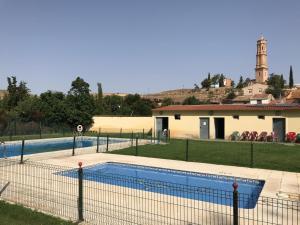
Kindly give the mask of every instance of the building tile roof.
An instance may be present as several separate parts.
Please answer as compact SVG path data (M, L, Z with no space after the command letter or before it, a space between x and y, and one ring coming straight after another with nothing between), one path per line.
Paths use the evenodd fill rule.
M293 110L300 111L300 104L287 104L265 105L243 104L235 104L229 105L230 104L226 105L172 105L153 109L154 112L165 111L282 111Z
M300 89L299 89L292 91L287 97L287 99L300 99Z
M251 95L251 100L259 100L268 99L272 99L272 98L271 94L256 94L252 96Z
M250 97L252 96L239 96L235 97L232 101L235 102L250 102Z

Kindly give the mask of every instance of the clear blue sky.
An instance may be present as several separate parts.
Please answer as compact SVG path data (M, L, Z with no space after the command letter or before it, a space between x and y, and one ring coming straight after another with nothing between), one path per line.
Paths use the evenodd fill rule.
M198 83L209 73L223 73L237 80L240 75L254 76L256 41L262 32L268 42L268 56L270 72L283 73L288 78L289 66L293 65L295 82L300 84L300 1L248 0L250 1L212 0L106 0L87 0L0 0L0 89L7 88L6 77L13 74L20 80L25 80L34 94L49 90L57 90L66 92L70 87L71 82L78 74L91 84L91 90L96 91L96 82L102 82L104 92L135 92L144 93L186 87L193 87L193 83Z

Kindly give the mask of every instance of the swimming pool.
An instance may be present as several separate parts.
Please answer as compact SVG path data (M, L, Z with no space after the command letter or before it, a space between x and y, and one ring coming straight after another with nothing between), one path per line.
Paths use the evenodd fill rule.
M247 179L234 177L183 171L136 165L110 162L98 164L84 168L84 179L103 183L125 187L142 190L174 196L226 205L232 205L232 194L233 190L232 185L235 180L238 184L239 197L239 207L244 208L254 208L264 184L264 181L260 180ZM77 178L77 170L66 171L62 172L59 174L61 175Z
M73 137L69 138L58 138L42 140L31 140L25 141L24 151L24 155L55 151L64 150L73 148ZM0 158L17 156L21 154L22 145L21 141L15 141L13 142L8 142L4 145L0 145ZM95 146L97 145L97 137L84 137L80 137L76 139L75 146L77 148L83 148ZM110 138L109 141L110 144L124 142L129 141L126 139ZM106 145L106 137L99 137L99 145Z

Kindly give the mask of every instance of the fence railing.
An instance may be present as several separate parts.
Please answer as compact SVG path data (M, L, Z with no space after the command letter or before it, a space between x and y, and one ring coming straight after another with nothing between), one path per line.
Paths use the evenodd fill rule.
M45 164L29 161L22 164L17 160L0 159L0 198L4 200L17 203L73 221L85 221L89 224L133 224L162 225L185 224L194 225L198 224L215 225L259 224L282 225L298 225L300 217L300 202L275 198L264 197L260 196L254 207L243 207L249 203L249 195L232 191L223 191L176 184L169 182L160 182L153 180L143 180L133 177L115 176L111 174L92 172L84 167L74 168Z

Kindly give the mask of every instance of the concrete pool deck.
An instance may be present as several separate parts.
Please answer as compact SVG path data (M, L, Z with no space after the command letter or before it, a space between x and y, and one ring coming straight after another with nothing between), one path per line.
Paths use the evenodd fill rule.
M194 162L189 162L173 160L153 158L134 156L119 155L103 153L83 154L72 156L61 155L56 151L57 154L50 153L46 153L31 155L29 161L37 161L48 164L72 167L74 168L78 167L78 162L83 162L83 166L87 166L99 163L110 162L115 162L135 164L149 166L197 172L213 174L255 179L264 180L265 184L263 189L260 195L267 197L288 199L293 200L300 201L300 173L271 170L248 168L242 167L219 165Z

